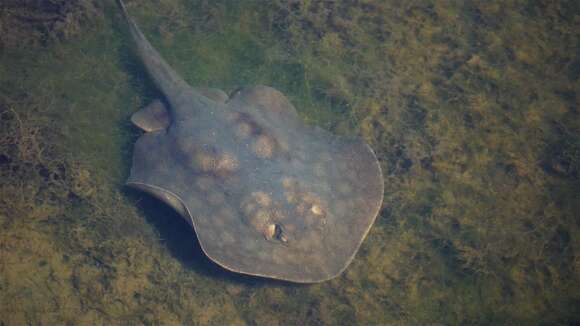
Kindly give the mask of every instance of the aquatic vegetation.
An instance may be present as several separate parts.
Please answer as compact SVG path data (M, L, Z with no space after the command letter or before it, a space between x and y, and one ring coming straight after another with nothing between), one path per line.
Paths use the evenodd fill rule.
M574 13L580 10L574 1L541 1L466 3L426 1L242 1L166 1L142 1L131 9L162 54L190 83L232 89L240 85L262 83L284 90L305 120L342 134L361 134L374 148L385 172L385 205L382 213L345 275L328 283L299 287L232 276L207 262L195 247L195 239L173 212L120 187L129 167L129 148L136 133L128 124L130 113L156 96L152 88L140 86L143 72L132 62L114 6L107 1L99 28L81 26L80 37L39 48L17 49L8 47L0 56L0 89L2 108L0 136L0 276L0 319L8 324L41 321L45 323L96 323L118 320L136 323L265 324L334 324L338 323L381 324L435 323L456 324L530 323L567 324L579 322L575 311L580 294L578 210L580 127L578 123L578 35Z
M3 2L3 6L0 12L0 48L25 47L39 45L47 45L59 41L67 40L80 35L82 31L91 25L95 26L102 17L101 6L99 2L90 0L74 0L70 1L54 0L30 1L31 0L17 1L8 0Z

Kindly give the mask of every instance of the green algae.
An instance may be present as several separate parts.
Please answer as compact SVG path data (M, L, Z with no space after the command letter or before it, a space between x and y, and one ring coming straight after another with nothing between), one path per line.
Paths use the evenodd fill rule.
M232 89L242 85L260 83L274 86L289 96L305 120L340 134L361 134L376 151L385 172L385 206L355 260L342 277L322 284L300 286L234 275L210 263L201 253L194 236L176 214L152 199L122 188L130 163L131 146L138 132L127 123L131 113L157 95L131 53L125 27L114 4L84 6L101 13L88 25L71 24L72 32L39 48L35 32L26 47L6 46L0 56L0 228L0 323L11 324L254 324L567 324L579 322L574 310L580 299L578 255L580 236L576 212L580 211L580 130L578 112L578 54L577 5L570 1L502 3L347 1L243 1L166 1L144 1L129 9L161 54L192 84Z

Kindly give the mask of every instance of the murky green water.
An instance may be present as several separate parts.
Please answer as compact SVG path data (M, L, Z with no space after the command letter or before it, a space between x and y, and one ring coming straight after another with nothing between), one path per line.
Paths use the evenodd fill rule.
M578 113L580 85L580 7L575 1L453 2L429 1L240 1L146 0L129 2L131 13L168 62L191 84L232 90L241 85L264 84L278 88L290 98L304 120L338 134L360 135L373 147L382 164L386 189L383 210L351 266L339 278L316 285L297 285L232 274L213 264L202 254L193 232L173 211L150 198L122 186L130 166L132 145L140 132L129 124L130 115L158 95L131 52L127 31L114 2L79 1L62 24L35 29L1 22L0 68L0 325L121 324L307 325L472 324L580 324L577 308L580 304L580 222L580 117ZM0 17L14 19L28 12L8 4Z

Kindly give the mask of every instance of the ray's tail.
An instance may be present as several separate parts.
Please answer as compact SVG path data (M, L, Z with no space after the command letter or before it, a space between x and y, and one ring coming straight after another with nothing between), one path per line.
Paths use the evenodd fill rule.
M119 5L122 10L123 13L126 18L128 18L128 16L126 8L124 2L121 0L117 0L118 5Z
M173 108L179 107L179 103L171 103L181 97L180 95L191 88L165 61L154 47L150 43L133 20L129 15L126 6L122 0L116 0L129 27L130 33L135 44L137 53L144 65L148 73L161 92L165 95Z

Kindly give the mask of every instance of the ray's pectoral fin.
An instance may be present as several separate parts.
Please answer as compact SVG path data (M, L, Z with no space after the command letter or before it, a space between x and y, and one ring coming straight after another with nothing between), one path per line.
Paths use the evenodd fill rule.
M140 190L153 196L165 203L169 206L173 208L180 216L187 220L188 223L192 223L189 217L189 214L182 201L175 195L170 192L158 187L153 186L139 183L130 183L130 186Z
M134 113L131 117L131 122L139 128L147 132L152 132L162 130L167 128L170 124L170 117L169 112L163 102L159 100L155 100L147 106L140 110Z
M278 120L281 118L293 121L297 119L298 117L296 110L284 94L271 87L259 85L257 86L238 88L232 95L231 101L235 103L242 103L253 106L258 110L258 113L263 114L274 120Z
M214 101L221 103L225 103L229 98L228 94L226 93L222 90L221 89L200 87L195 89L204 96Z

